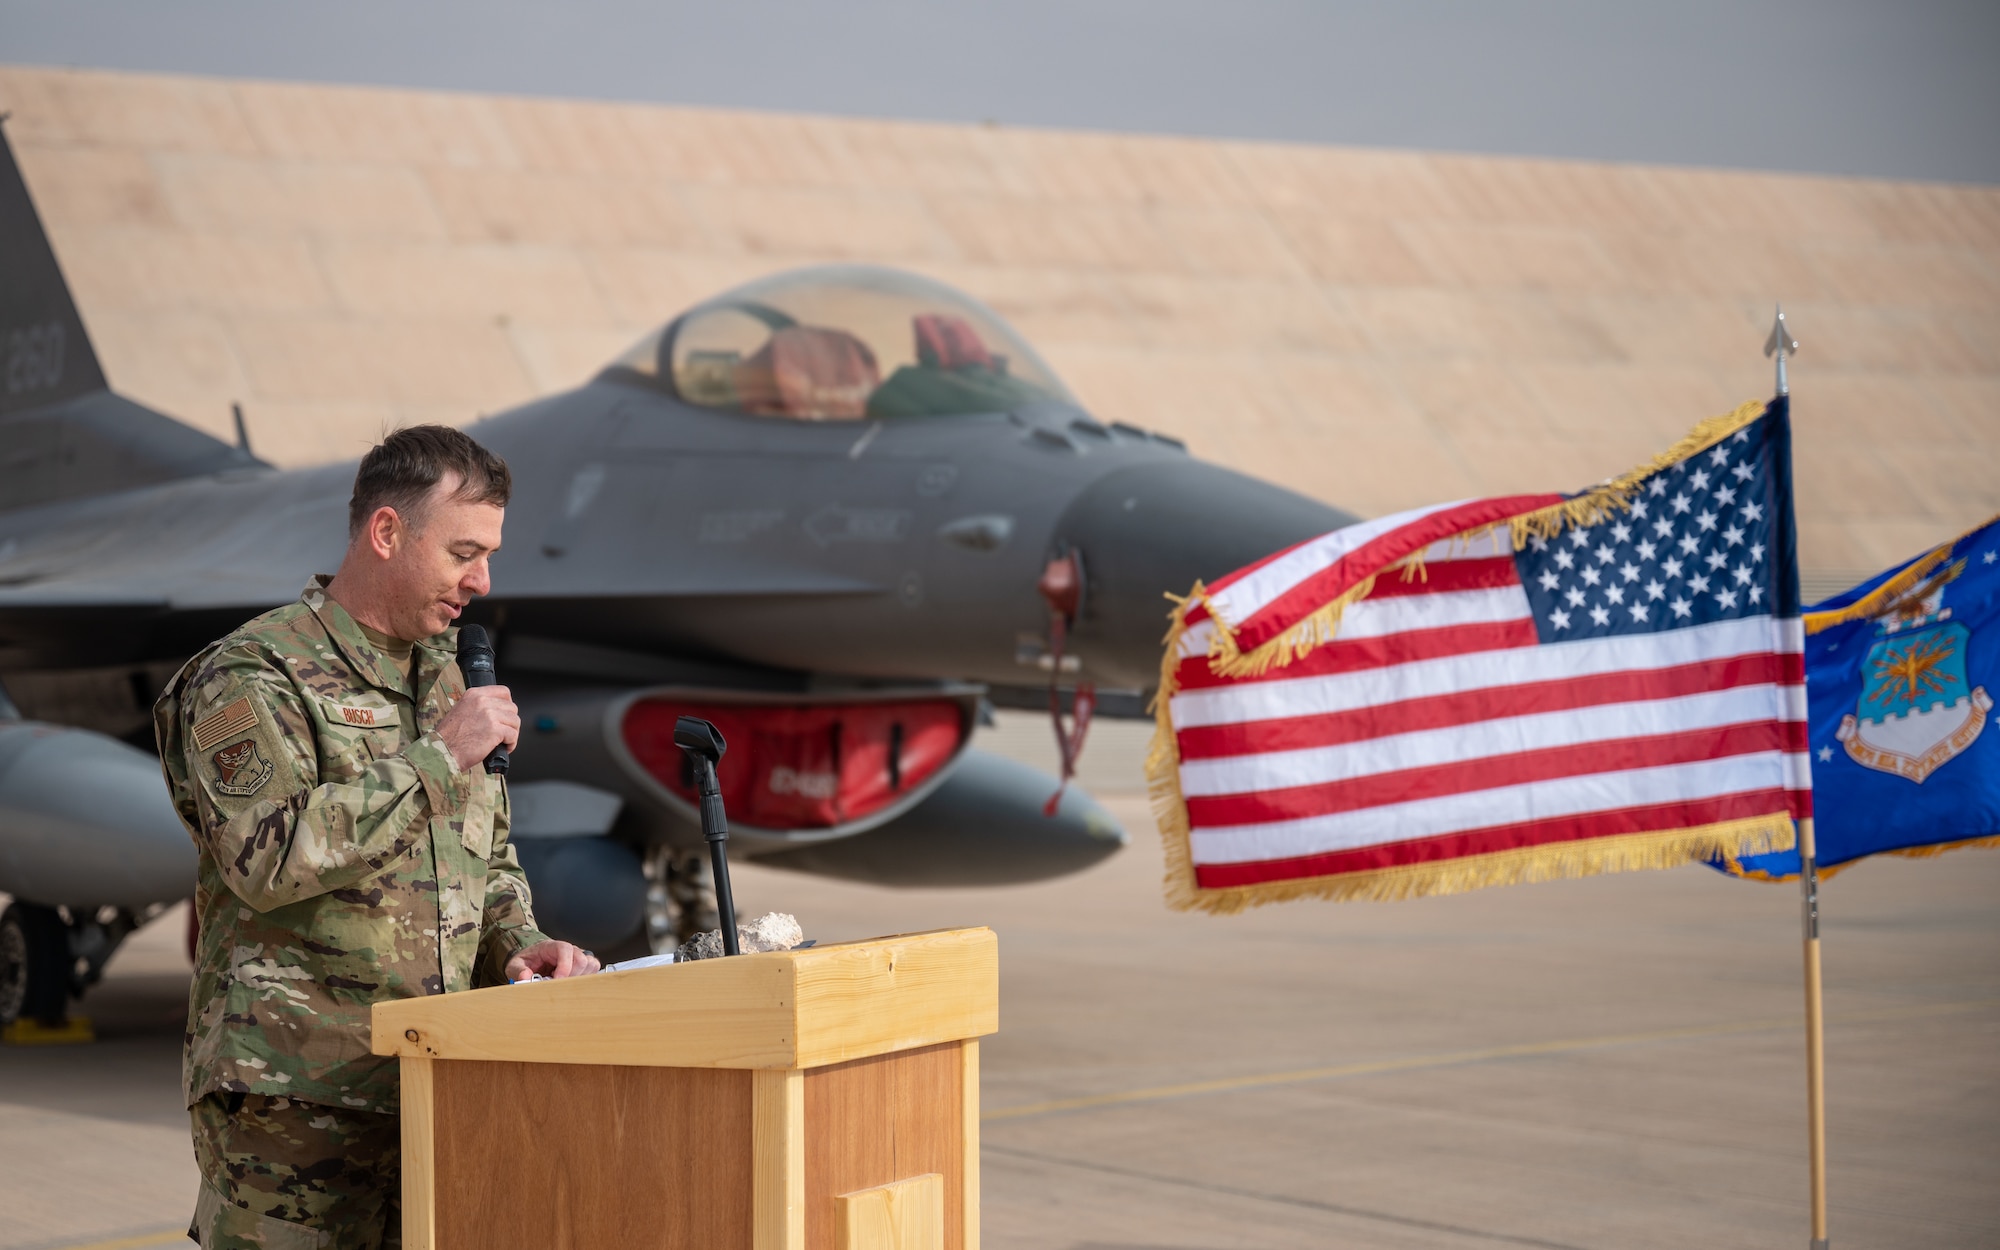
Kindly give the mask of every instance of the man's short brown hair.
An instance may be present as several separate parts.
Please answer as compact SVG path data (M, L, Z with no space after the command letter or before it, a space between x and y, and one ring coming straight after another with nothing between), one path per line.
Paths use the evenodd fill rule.
M432 489L454 471L461 480L452 500L506 506L511 495L511 472L504 461L458 429L430 423L394 431L364 456L357 472L350 503L350 540L360 535L369 517L382 506L392 507L414 531L423 529L424 505Z

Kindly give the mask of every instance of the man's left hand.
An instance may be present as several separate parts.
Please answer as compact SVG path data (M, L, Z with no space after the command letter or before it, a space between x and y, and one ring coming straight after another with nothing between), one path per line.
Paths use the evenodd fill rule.
M557 979L594 973L600 970L600 962L594 954L567 942L549 939L524 949L508 961L505 970L509 982L526 980L535 975Z

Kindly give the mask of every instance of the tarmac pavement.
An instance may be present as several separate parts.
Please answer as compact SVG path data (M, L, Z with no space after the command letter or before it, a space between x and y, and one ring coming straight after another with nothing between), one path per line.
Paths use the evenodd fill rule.
M1395 904L1291 904L1227 918L1168 913L1159 900L1160 853L1141 799L1107 801L1135 836L1132 848L1085 875L1036 887L905 893L740 867L739 911L792 910L823 941L960 924L991 924L1002 939L1002 1031L983 1045L985 1246L990 1250L1236 1250L1290 1247L1623 1249L1801 1247L1808 1238L1797 889L1728 880L1701 868L1607 877ZM2000 1245L2000 853L1968 850L1932 860L1865 863L1824 887L1831 1231L1842 1250ZM166 1246L191 1209L194 1179L176 1078L186 973L177 912L133 938L86 1005L101 1037L92 1047L0 1050L0 1250Z

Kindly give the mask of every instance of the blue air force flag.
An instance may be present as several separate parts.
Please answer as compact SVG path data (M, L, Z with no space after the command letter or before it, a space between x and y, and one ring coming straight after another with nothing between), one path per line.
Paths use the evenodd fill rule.
M2000 518L1806 611L1805 661L1818 863L1827 868L1881 852L1927 855L1959 845L2000 845L2000 729L1989 724L2000 689ZM1774 880L1797 876L1800 864L1796 849L1727 862L1730 872Z

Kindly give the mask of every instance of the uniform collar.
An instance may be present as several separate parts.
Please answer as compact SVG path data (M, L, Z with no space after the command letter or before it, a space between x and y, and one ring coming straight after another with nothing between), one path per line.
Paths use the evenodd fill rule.
M315 575L301 594L301 601L313 612L352 670L359 676L380 689L421 700L456 659L458 628L454 627L412 644L417 663L417 690L410 690L408 676L370 643L353 617L326 593L332 575Z

